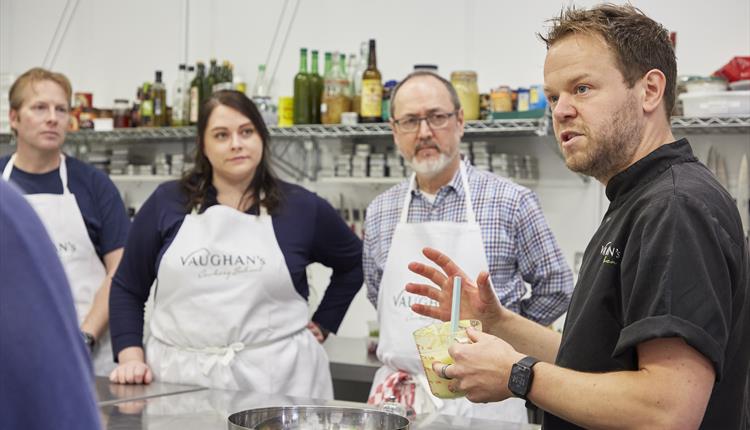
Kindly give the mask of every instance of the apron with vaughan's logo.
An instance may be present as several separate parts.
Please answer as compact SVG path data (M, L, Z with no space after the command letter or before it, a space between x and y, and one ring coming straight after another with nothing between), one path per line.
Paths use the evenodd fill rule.
M432 247L448 255L471 279L475 279L480 272L488 269L480 227L476 220L468 184L466 168L462 161L459 166L466 204L466 223L441 221L414 223L406 223L412 194L416 182L415 175L411 177L400 218L395 230L380 285L378 297L378 317L380 328L377 356L385 365L377 371L371 391L371 395L378 391L378 387L399 371L408 373L416 383L413 407L418 414L436 411L442 414L520 422L527 422L526 409L521 399L509 399L500 403L474 404L465 399L439 399L431 394L413 336L413 331L440 321L419 315L411 310L411 305L417 303L430 304L431 300L406 292L404 287L408 282L424 283L428 281L407 269L410 261L421 261L434 265L422 255L423 247Z
M75 197L68 189L67 167L64 154L60 154L59 174L62 184L63 194L53 194L45 193L24 195L41 220L56 249L63 266L70 285L78 319L79 327L90 310L96 293L101 286L106 274L105 267L97 254L89 236L83 217ZM100 376L107 376L116 366L113 360L109 331L108 327L98 339L93 355L94 373ZM3 170L3 179L10 180L16 156L14 153Z
M151 334L146 343L147 360L157 380L235 390L240 389L313 398L332 399L333 391L328 359L323 348L306 327L308 320L307 303L295 289L273 229L272 220L263 206L259 216L249 215L227 206L218 204L210 207L202 214L193 213L186 216L174 240L163 256L159 265L153 310L150 322Z

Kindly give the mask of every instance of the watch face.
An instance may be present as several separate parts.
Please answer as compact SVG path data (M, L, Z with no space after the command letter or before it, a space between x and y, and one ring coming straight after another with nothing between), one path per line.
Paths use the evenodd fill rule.
M512 393L518 396L523 396L527 395L531 369L517 364L513 366L508 385L509 388Z

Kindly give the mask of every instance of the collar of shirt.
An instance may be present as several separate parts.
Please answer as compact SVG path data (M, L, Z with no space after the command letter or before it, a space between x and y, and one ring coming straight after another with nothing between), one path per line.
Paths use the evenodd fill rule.
M411 191L412 195L412 202L416 196L416 198L423 200L431 205L434 205L445 199L450 193L455 192L457 197L464 198L465 192L461 178L460 168L457 169L452 178L448 183L440 188L436 194L434 202L430 203L422 191L416 188ZM468 158L461 154L461 163L463 163L466 168L467 176L467 183L473 172L473 168Z
M206 190L204 199L204 203L200 209L198 213L202 213L212 206L220 204L217 197L219 192L215 188L211 183ZM245 212L246 214L253 215L258 215L260 212L260 208L256 201Z
M623 171L614 176L608 183L606 187L606 194L611 203L621 199L635 189L640 187L643 184L651 181L673 165L698 161L694 155L691 147L687 140L683 138L675 142L663 145L658 148Z

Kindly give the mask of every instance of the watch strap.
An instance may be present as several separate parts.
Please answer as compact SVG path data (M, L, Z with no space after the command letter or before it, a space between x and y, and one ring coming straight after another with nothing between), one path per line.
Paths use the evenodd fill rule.
M517 362L517 364L519 364L525 367L532 368L535 364L539 362L540 360L534 357L530 356L526 356Z
M526 388L525 392L519 393L511 391L518 397L526 401L526 406L528 409L531 405L527 397L528 392L530 391L534 376L533 370L533 366L539 362L540 360L532 356L526 356L514 364L513 368L519 367L528 369L529 371L528 381L525 388ZM515 371L511 368L511 372Z

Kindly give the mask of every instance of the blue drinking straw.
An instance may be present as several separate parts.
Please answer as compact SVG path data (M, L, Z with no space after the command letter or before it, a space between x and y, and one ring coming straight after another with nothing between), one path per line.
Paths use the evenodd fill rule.
M454 337L457 332L459 328L461 291L461 279L458 275L454 277L453 292L452 300L451 321L451 336Z

